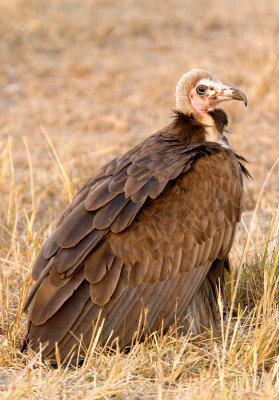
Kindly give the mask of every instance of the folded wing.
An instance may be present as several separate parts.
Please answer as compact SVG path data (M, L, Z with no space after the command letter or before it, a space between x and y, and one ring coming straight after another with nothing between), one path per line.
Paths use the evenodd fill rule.
M97 320L100 310L105 320L102 335L102 342L118 336L122 345L129 344L140 323L140 316L144 306L148 309L145 321L147 330L158 329L162 321L165 328L173 322L176 314L182 318L191 304L197 303L195 296L205 284L210 271L225 260L232 243L236 224L240 218L242 203L241 169L233 152L223 150L218 144L184 146L178 143L164 141L158 134L131 151L108 164L83 187L64 214L56 229L43 246L34 266L32 274L37 283L27 302L27 306L31 303L28 316L30 325L28 336L32 347L36 349L39 341L48 343L43 354L54 357L55 342L57 341L63 360L82 334L84 344L88 345L92 332L92 323ZM54 263L46 273L50 260Z

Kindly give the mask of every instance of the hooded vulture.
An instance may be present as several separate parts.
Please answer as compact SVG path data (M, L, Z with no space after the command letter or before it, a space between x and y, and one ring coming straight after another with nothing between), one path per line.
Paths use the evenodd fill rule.
M229 267L228 254L232 244L237 223L241 216L243 196L242 175L249 173L241 163L242 158L232 151L224 134L227 118L225 112L215 107L221 102L233 99L243 101L247 106L247 100L244 92L223 84L208 72L201 70L192 70L181 77L176 88L176 107L174 118L170 124L127 152L100 168L79 191L60 219L55 230L43 245L33 267L32 276L35 281L25 304L25 311L29 308L27 331L23 349L29 347L36 352L41 347L43 356L55 364L57 348L61 362L71 353L73 363L85 353L97 324L103 324L99 340L100 344L111 344L117 337L121 347L128 346L139 333L149 333L159 329L164 331L174 323L185 329L190 325L198 329L202 323L214 321L216 314L216 288L224 286L224 271Z

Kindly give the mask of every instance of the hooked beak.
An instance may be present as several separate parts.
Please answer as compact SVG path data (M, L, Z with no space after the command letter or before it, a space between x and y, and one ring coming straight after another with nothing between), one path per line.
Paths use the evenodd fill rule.
M247 98L245 94L245 93L238 89L229 88L232 90L231 95L231 99L243 101L246 107L247 107Z
M238 89L232 88L228 86L224 85L219 85L217 93L218 101L235 100L239 100L244 102L245 106L247 106L247 98L245 94L245 93Z

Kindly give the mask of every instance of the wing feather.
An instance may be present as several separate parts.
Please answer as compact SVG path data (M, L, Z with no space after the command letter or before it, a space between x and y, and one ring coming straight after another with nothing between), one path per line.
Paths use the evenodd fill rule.
M96 187L92 189L86 198L84 204L86 210L88 211L92 211L97 210L108 203L113 199L115 198L117 194L109 191L109 185L111 182L111 178L107 178L96 186Z
M120 276L123 263L121 260L115 257L113 261L112 265L109 271L105 275L103 279L95 284L91 284L90 289L90 293L92 301L99 306L103 306L108 303L114 292L117 286Z
M84 273L83 268L80 268L78 272L74 276L67 278L63 280L63 286L54 286L51 282L51 273L43 280L34 297L32 309L30 317L32 321L35 325L39 325L43 324L50 318L55 314L62 305L74 292L81 284L84 280Z
M44 244L45 245L41 250L42 256L46 259L53 257L58 250L59 249L59 245L56 241L55 237L56 231L53 232L53 233Z
M75 247L63 249L63 248L60 249L56 257L57 259L55 267L58 273L62 273L68 271L72 268L76 269L81 263L88 254L92 248L96 246L102 238L105 235L106 231L93 230L93 231L79 242Z
M107 204L97 211L96 215L94 219L94 227L97 229L103 229L108 228L126 205L129 201L129 199L125 198L125 195L126 194L122 193L118 195Z
M39 277L49 261L50 260L44 257L44 252L50 238L43 244L43 245L37 257L33 266L32 273L32 278L36 281Z
M153 177L147 181L138 191L131 196L132 201L136 203L141 202L148 196L151 191L153 187L157 182L157 180Z
M166 141L158 135L103 167L81 190L63 215L54 233L44 245L34 265L33 276L38 279L51 257L55 256L55 262L50 273L46 273L35 292L29 316L31 323L29 336L35 344L40 337L42 342L48 338L49 344L44 354L53 354L55 341L61 344L64 354L75 342L71 327L78 336L83 335L85 345L92 330L91 323L101 309L106 318L103 339L109 338L111 330L120 337L121 343L129 343L135 331L140 311L143 306L149 307L149 328L159 327L160 318L164 317L164 327L174 320L175 308L180 316L185 315L186 309L205 278L214 260L225 257L231 247L236 223L239 219L242 205L242 191L239 164L232 152L224 150L216 144L194 144L187 147L174 139ZM55 325L62 330L58 333L53 333ZM70 307L74 307L73 315L70 314ZM164 290L170 291L166 296Z
M70 329L80 314L84 306L90 297L90 293L89 282L84 281L79 287L61 308L44 324L36 325L32 321L30 328L29 335L33 350L38 350L40 341L43 344L47 343L47 345L43 352L45 355L54 348L56 342L60 342Z
M85 261L85 277L90 283L95 284L102 280L107 272L110 270L112 265L115 258L115 255L111 248L109 244L105 241L98 246L97 249L88 256Z
M78 244L79 242L93 230L93 222L95 213L89 212L85 209L83 201L68 215L55 232L54 238L56 242L60 247L65 248L71 248Z
M117 233L122 231L130 225L134 219L138 212L144 204L145 200L142 201L137 203L130 201L126 204L126 205L122 210L122 211L115 219L112 224L110 228L113 233Z

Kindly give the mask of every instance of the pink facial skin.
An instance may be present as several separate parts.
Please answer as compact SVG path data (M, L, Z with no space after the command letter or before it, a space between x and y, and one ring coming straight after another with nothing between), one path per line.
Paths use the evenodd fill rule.
M213 110L215 106L221 102L231 100L240 100L244 102L245 106L247 106L247 99L244 93L241 91L228 86L218 81L214 81L206 79L203 79L196 83L195 87L190 91L189 95L191 103L195 111L200 114L203 115ZM197 93L196 88L200 85L204 85L208 87L208 91L204 94Z
M190 92L189 96L193 107L199 114L204 114L211 110L212 105L212 101L216 100L216 96L212 96L208 93L201 95L196 92L196 87L198 86L199 82L198 83Z

